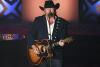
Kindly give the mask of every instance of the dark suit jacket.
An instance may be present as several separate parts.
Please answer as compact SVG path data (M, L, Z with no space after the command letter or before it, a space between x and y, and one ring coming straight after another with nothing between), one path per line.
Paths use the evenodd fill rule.
M32 23L32 27L30 33L29 31L28 40L28 45L33 45L35 39L36 40L48 39L48 37L47 24L46 19L44 15L42 16L36 17L35 21ZM54 41L55 42L61 40L59 39L63 39L67 37L68 36L67 32L67 28L69 23L63 19L59 17L57 17L54 27L52 37L52 41ZM54 47L54 58L59 58L59 60L62 56L61 57L62 53L62 47L58 46Z

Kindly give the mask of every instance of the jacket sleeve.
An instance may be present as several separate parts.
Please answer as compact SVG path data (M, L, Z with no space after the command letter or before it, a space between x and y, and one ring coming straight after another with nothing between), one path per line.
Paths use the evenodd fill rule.
M66 20L64 28L65 32L65 38L70 36L68 33L68 28L70 23L67 21Z
M69 37L68 30L69 22L63 19L62 19L61 23L62 21L62 30L60 30L64 33L61 33L62 40L63 39L64 39L68 37Z
M34 45L35 41L33 40L36 40L37 36L36 24L36 20L33 22L32 23L30 29L27 35L27 41L28 47L32 47L30 46Z

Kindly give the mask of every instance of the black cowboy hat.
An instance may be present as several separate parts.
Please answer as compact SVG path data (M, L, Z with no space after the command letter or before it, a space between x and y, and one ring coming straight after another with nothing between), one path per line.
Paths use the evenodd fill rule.
M39 6L41 10L44 10L46 8L51 8L58 9L60 5L59 3L54 4L54 2L50 0L49 1L45 1L44 7Z

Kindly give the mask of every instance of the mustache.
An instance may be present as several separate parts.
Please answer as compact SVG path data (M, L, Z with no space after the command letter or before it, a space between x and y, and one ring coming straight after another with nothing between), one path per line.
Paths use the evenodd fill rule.
M51 12L47 15L50 17L54 17L55 15L56 14Z

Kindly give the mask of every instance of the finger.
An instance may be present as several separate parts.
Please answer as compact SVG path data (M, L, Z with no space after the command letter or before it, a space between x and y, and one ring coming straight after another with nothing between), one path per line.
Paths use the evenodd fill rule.
M33 50L36 46L34 45L32 45Z
M34 53L39 54L39 51L36 47L34 50Z

